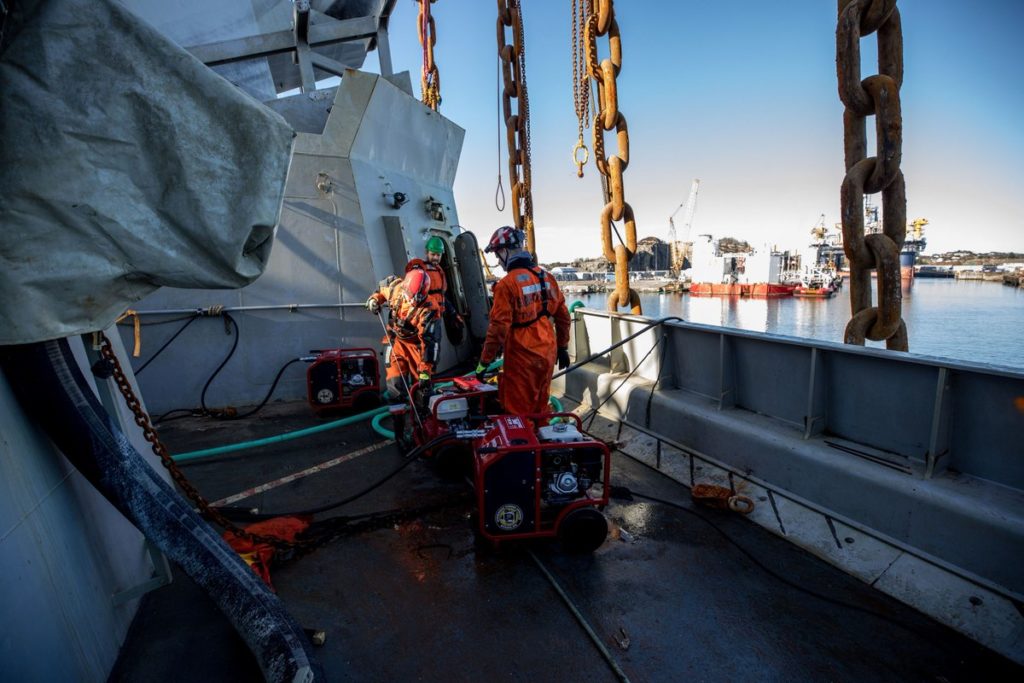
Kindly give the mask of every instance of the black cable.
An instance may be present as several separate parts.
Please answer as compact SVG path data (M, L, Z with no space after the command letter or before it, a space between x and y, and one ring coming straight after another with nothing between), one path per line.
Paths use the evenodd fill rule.
M626 500L637 497L674 508L695 516L715 530L718 534L750 560L754 565L770 576L789 587L807 595L828 603L875 617L897 626L931 643L933 639L914 627L879 612L821 594L786 578L765 565L750 551L741 545L716 523L696 510L674 502L631 490L627 487L613 485L610 496Z
M271 386L261 403L254 408L244 413L231 416L226 416L220 419L231 419L233 420L245 418L253 415L263 408L271 398L285 370L294 363L302 361L302 358L295 358L286 362L279 370L273 381Z
M282 511L270 513L259 513L246 516L250 520L259 520L285 516L310 516L338 508L366 495L378 488L398 474L416 460L426 451L444 442L455 438L454 433L448 432L437 437L432 440L414 448L405 455L401 464L382 478L364 489L341 500L316 507L297 511Z
M207 409L174 409L155 418L153 423L176 420L191 416L204 416L227 420L235 420L249 417L255 414L267 404L272 396L285 370L294 363L302 361L301 357L288 360L278 371L267 393L259 404L254 408L246 412L235 415L222 415L212 412ZM173 413L183 413L172 417Z
M613 391L609 393L599 405L591 409L592 413L589 418L590 422L586 428L589 429L597 415L599 411L630 378L641 366L655 349L659 346L664 339L663 335L634 366L626 376Z
M216 377L233 356L237 348L240 335L238 324L229 313L225 312L222 314L234 329L234 339L230 351L217 368L212 373L205 384L201 393L200 402L202 413L208 415L211 413L206 404L205 398L208 388Z
M155 417L153 420L153 424L181 419L198 415L200 413L196 409L188 408L181 408L177 409L173 409ZM182 413L178 415L174 415L177 413Z
M154 360L182 333L196 320L201 316L197 315L194 315L188 318L187 322L183 325L148 359L137 369L133 370L134 374L137 376Z
M605 349L571 365L565 369L558 372L553 375L551 379L555 379L575 370L598 359L608 353L622 346L652 328L673 320L683 322L683 319L677 316L667 316L651 322L640 330L630 335Z

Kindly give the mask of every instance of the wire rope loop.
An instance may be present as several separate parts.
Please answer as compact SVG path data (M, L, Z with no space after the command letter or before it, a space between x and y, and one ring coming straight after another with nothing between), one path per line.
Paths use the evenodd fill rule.
M746 495L736 494L729 497L727 503L730 510L745 515L750 514L755 509L755 505L752 499Z

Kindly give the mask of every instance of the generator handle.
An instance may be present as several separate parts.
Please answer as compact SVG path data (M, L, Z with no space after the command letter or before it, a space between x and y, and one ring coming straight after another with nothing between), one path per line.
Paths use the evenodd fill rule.
M533 413L518 415L520 417L535 420L551 419L556 417L565 418L571 418L575 421L578 431L583 431L581 418L577 414L570 412L550 412L548 413ZM480 417L480 419L492 421L497 418L503 415L510 415L507 413L500 413Z

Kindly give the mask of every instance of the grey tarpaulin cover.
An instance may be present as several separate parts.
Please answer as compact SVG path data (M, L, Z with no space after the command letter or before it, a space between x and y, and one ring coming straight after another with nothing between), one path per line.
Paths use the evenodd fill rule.
M277 115L251 99L112 0L24 0L13 5L0 52L0 344L28 343L106 328L131 304L160 286L191 288L237 288L254 280L264 269L280 212L293 138L292 129Z

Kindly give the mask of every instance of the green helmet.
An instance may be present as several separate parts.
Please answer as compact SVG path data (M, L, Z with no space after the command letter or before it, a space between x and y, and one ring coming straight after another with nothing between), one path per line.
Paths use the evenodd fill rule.
M441 254L444 254L445 250L445 245L443 240L437 236L433 236L426 242L426 252Z

